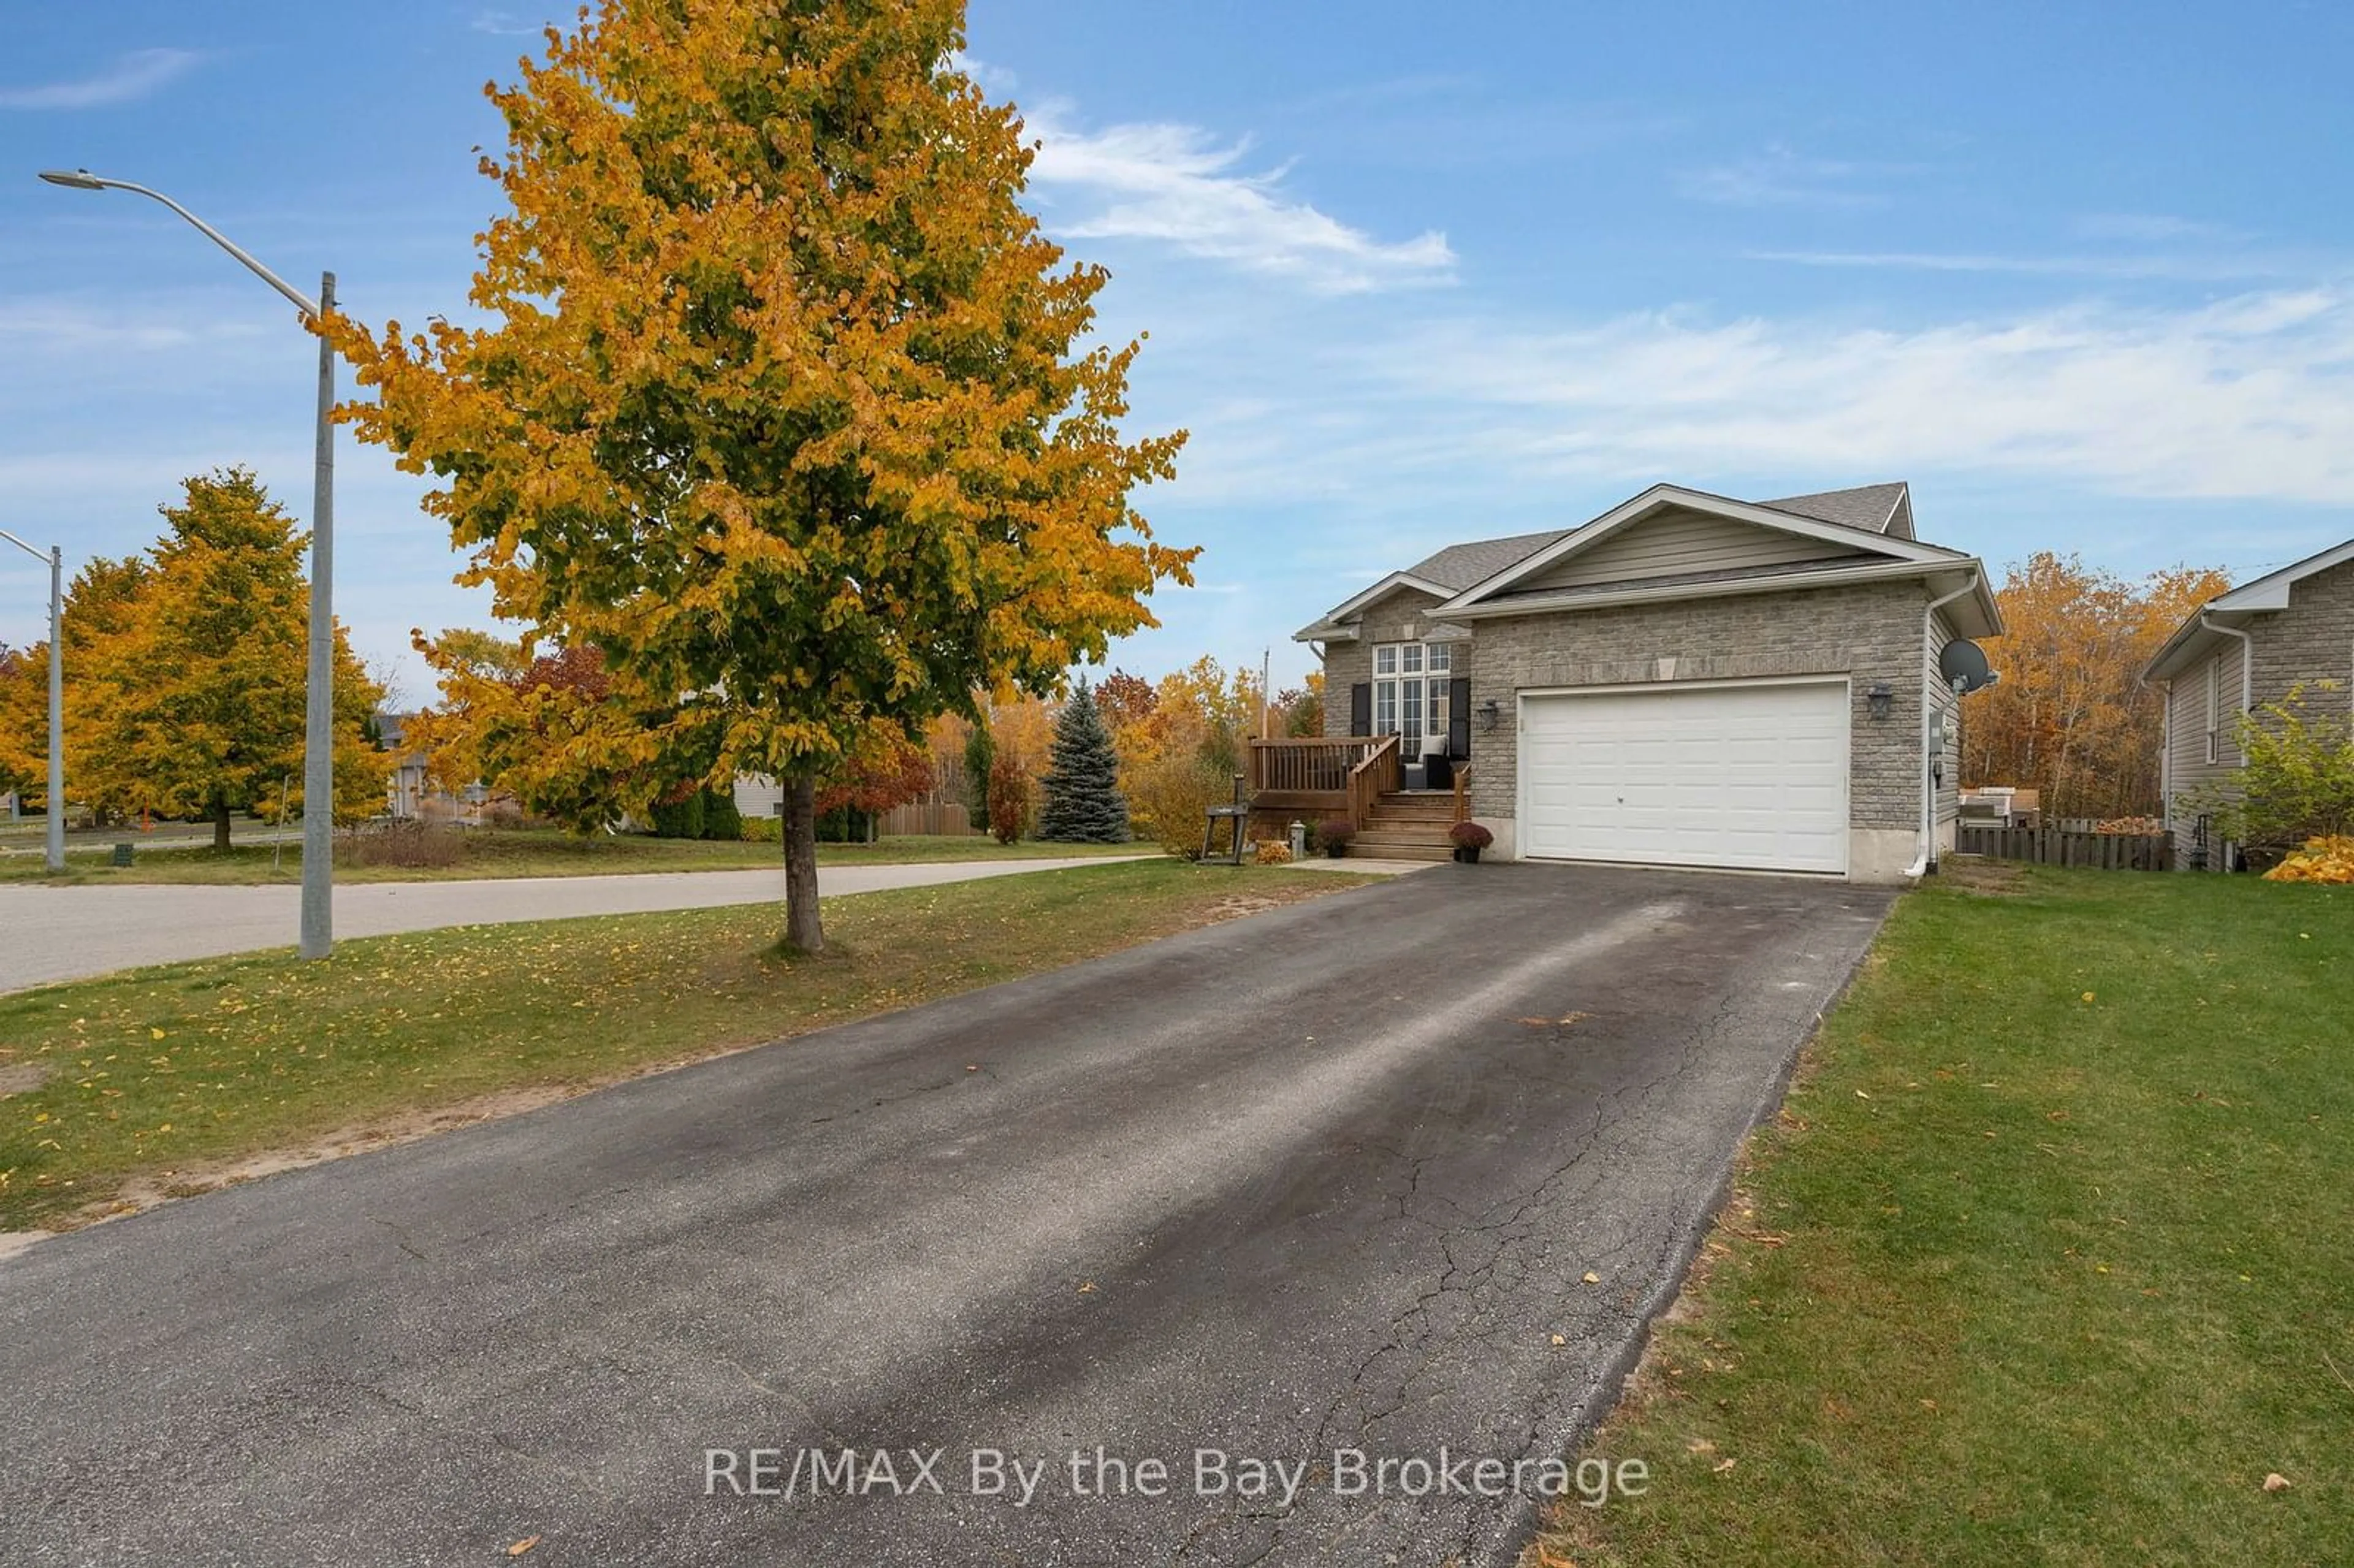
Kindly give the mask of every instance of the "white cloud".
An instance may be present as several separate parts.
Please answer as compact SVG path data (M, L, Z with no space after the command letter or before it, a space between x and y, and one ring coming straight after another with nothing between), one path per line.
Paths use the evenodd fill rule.
M539 37L545 30L545 24L527 21L509 12L496 9L486 9L476 13L470 24L472 30L496 37Z
M2154 242L2190 240L2224 240L2246 238L2238 231L2218 225L2172 215L2113 213L2086 215L2075 220L2074 230L2088 238Z
M1012 92L1018 84L1018 78L1013 71L978 58L963 50L949 52L946 62L950 69L963 74L988 92L1002 95Z
M77 362L88 353L123 350L152 351L175 349L262 336L267 329L262 322L187 311L171 317L153 311L136 314L117 307L102 307L80 300L34 298L0 302L0 346L16 355L48 353ZM86 373L86 362L76 366Z
M32 111L90 109L115 105L143 99L190 70L203 57L198 51L169 48L136 50L121 57L110 67L93 76L27 87L0 90L0 108Z
M1745 259L1823 268L1877 269L1926 271L2211 281L2243 281L2312 275L2311 259L2245 253L2201 255L2010 255L1997 253L1886 251L1751 251Z
M1766 471L1822 476L1829 482L1938 471L2054 479L2113 493L2354 505L2354 287L2259 292L2176 313L2084 305L1999 320L1893 330L1803 320L1709 323L1670 312L1552 334L1472 324L1424 330L1384 350L1381 359L1391 376L1455 399L1465 462L1500 461L1524 472L1603 472L1647 478Z
M1905 165L1864 163L1805 156L1777 143L1760 154L1681 175L1677 185L1683 194L1695 199L1740 207L1859 207L1882 205L1886 197L1864 185L1867 180L1912 171Z
M1052 197L1077 196L1087 204L1066 208L1057 199L1048 207L1048 228L1075 238L1133 238L1165 242L1187 253L1233 263L1249 270L1295 277L1321 291L1348 291L1450 281L1456 259L1443 235L1432 230L1403 241L1382 241L1283 193L1287 166L1258 175L1240 171L1247 143L1220 144L1199 127L1170 123L1129 123L1088 132L1067 124L1053 105L1027 116L1028 129L1042 141L1031 178Z

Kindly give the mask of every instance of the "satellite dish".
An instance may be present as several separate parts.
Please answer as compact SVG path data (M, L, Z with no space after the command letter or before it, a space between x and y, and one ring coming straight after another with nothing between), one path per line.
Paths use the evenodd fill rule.
M1958 694L1992 685L1997 678L1991 671L1986 655L1976 643L1966 639L1956 639L1946 645L1939 655L1940 674Z

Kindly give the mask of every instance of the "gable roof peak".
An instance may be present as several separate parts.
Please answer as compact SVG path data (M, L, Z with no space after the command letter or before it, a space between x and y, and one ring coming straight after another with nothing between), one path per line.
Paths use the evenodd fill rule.
M1759 506L1872 532L1912 537L1908 482L1897 481L1758 502Z

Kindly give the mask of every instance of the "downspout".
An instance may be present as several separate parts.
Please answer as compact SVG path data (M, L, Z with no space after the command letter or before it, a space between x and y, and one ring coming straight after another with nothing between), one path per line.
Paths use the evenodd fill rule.
M1902 874L1906 880L1917 879L1933 867L1935 862L1935 759L1929 756L1931 705L1925 699L1921 723L1920 747L1923 805L1919 853L1914 863ZM1983 581L1978 568L1972 567L1968 581L1953 592L1931 601L1925 609L1923 648L1925 658L1935 633L1935 621L1938 611L1945 606L1977 590Z
M2209 611L2201 609L2198 622L2203 629L2238 639L2242 645L2243 671L2241 714L2244 715L2253 712L2253 636L2248 631L2220 624L2211 620ZM2224 871L2232 869L2233 860L2226 844L2221 857ZM2219 737L2216 760L2221 764L2221 747ZM2234 731L2233 750L2238 751L2238 736Z
M2198 620L2203 629L2238 639L2243 647L2243 687L2241 713L2247 714L2253 711L2253 640L2251 632L2216 623L2210 619L2210 612L2202 609Z

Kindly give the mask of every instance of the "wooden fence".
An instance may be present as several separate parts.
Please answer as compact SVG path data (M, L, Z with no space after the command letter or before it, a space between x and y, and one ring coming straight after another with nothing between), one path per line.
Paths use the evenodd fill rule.
M2113 870L2167 871L2173 868L2173 846L2170 835L2104 834L2043 828L2016 829L1965 824L1956 827L1956 851L1960 853L2056 865Z
M959 801L936 801L904 804L881 814L876 831L883 836L918 835L965 835L981 832L971 825L968 808Z

